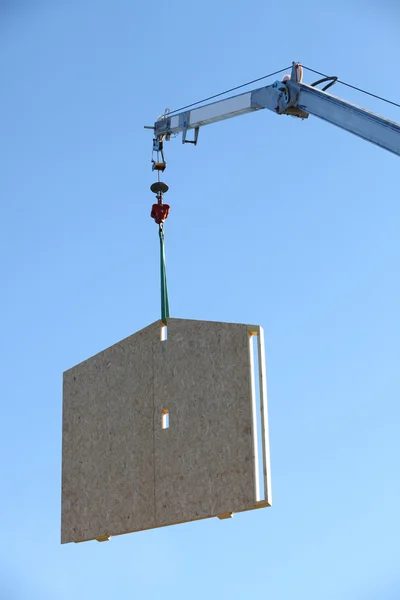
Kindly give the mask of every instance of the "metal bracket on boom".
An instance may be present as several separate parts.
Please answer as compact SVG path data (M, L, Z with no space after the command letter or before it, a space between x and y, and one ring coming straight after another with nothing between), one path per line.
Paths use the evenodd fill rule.
M194 139L190 140L186 139L188 128L189 130L190 116L190 111L183 113L179 115L179 123L182 129L182 144L189 143L197 146L198 137L199 133L199 126L194 128Z
M182 142L183 144L187 143L195 145L197 145L199 132L199 127L196 127L194 131L194 139L192 140L187 140L186 137L187 132L187 128L183 129L182 136Z

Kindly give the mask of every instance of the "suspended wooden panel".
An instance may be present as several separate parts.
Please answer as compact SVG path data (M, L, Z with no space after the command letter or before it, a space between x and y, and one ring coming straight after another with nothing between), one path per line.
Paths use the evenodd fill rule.
M63 414L62 543L90 540L107 540L110 536L216 516L226 518L234 513L269 506L271 502L263 333L261 328L241 324L169 319L167 328L162 328L159 321L107 349L64 373ZM253 334L258 336L258 371L260 383L260 415L256 409L256 396L254 391ZM260 497L257 431L257 418L261 419L259 430L262 436L261 451L263 497ZM168 339L162 340L167 329Z

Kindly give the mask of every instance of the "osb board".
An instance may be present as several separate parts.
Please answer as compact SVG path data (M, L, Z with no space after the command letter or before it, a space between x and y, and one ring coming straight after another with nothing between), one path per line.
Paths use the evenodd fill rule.
M256 451L249 334L248 325L168 319L168 340L160 341L160 322L155 323L64 373L63 422L62 543L83 541L247 510L258 507ZM162 411L169 413L169 428L163 429Z

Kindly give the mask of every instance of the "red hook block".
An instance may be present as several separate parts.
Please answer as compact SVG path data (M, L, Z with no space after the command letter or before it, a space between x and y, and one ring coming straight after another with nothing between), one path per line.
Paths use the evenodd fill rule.
M167 218L169 213L170 207L168 204L153 204L151 214L151 216L155 221L158 225L159 224L163 223Z

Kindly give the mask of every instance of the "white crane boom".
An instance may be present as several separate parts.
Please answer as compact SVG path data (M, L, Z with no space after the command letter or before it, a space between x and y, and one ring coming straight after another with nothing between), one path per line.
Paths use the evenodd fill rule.
M302 68L299 63L293 63L291 76L275 82L271 85L263 87L203 106L171 115L167 112L154 123L155 138L153 147L156 151L162 148L161 142L164 138L168 140L170 136L182 132L182 142L197 144L200 127L219 121L266 108L278 114L286 114L304 119L311 114L400 156L400 125L396 123L310 85L302 83ZM187 131L194 129L194 137L191 141L187 139Z

